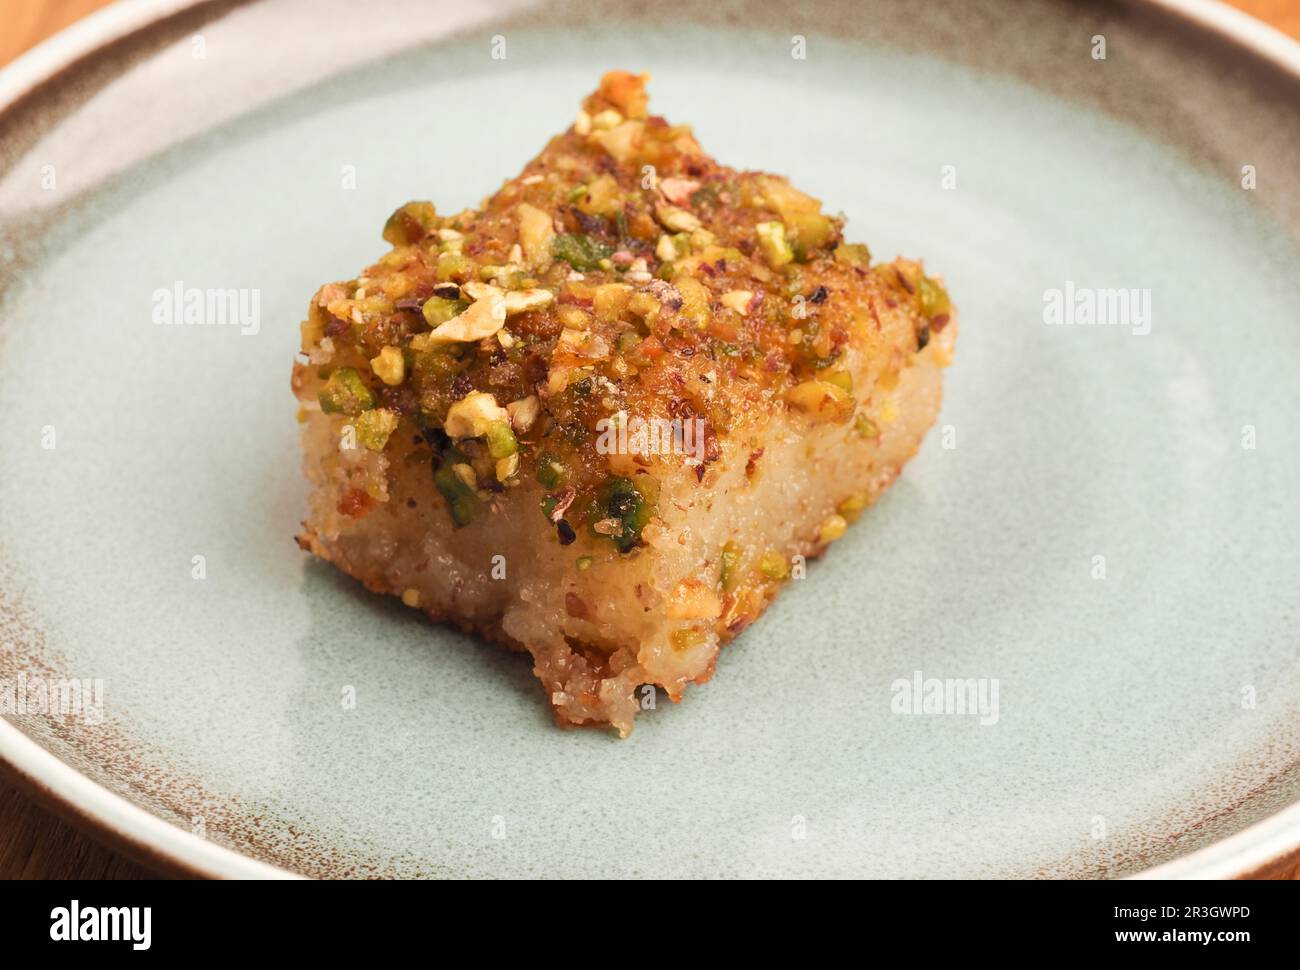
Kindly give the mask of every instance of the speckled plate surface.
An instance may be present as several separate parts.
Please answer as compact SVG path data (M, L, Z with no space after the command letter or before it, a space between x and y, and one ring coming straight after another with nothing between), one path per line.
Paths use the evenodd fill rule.
M10 712L0 724L0 758L92 826L172 867L224 875L673 876L777 875L956 876L1226 875L1252 871L1300 846L1300 501L1300 270L1300 57L1290 41L1212 4L1076 3L599 4L499 3L127 3L88 20L0 73L0 679L31 696L37 679L84 678L91 702L80 712ZM918 254L948 279L964 327L938 427L888 496L722 657L714 681L640 719L632 738L555 729L526 661L429 623L305 558L290 540L305 509L288 375L305 301L321 281L346 277L380 252L381 221L400 202L426 196L448 211L482 198L571 119L577 100L612 66L651 71L654 110L695 125L701 144L727 163L779 171L849 215L850 234L883 255ZM178 287L256 292L243 326L158 326L157 292ZM1137 291L1111 326L1078 325L1080 293ZM984 713L928 702L931 681L972 680ZM1056 298L1074 305L1076 325L1048 324Z

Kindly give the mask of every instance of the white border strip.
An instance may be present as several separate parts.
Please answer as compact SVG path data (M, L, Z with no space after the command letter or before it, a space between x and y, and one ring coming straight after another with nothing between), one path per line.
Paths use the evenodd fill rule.
M212 876L228 878L295 878L293 874L185 832L82 775L0 717L0 758L40 787L67 803L73 812L139 847L174 859L177 865ZM26 53L0 71L0 110L29 92L67 65L111 41L124 37L166 16L198 5L203 0L121 0L70 26ZM1229 878L1254 872L1300 847L1300 804L1295 804L1222 840L1133 876L1142 879L1185 878ZM1300 79L1300 44L1275 29L1218 0L1145 0L1149 5L1186 18L1212 32L1216 33Z

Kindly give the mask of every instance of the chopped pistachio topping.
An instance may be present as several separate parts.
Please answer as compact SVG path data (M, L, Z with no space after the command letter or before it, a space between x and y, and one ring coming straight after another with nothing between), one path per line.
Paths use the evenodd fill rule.
M818 538L821 543L830 543L842 537L847 528L847 520L839 514L833 514L824 519L819 528Z
M556 489L568 482L571 473L569 467L563 460L552 454L544 454L539 457L537 467L537 479L546 489Z
M384 240L395 246L408 245L417 242L436 227L437 219L434 204L427 201L413 201L406 204L395 211L386 222L383 231Z
M728 541L724 546L721 552L721 557L719 583L724 591L729 591L733 589L736 583L740 556L740 549L734 541Z
M891 333L915 333L908 354L929 346L932 359L952 341L941 336L951 309L941 284L916 263L901 259L871 267L868 248L841 240L842 219L822 213L821 203L776 176L727 168L705 154L687 126L649 117L643 76L611 71L583 104L572 129L554 138L521 174L475 208L440 217L429 202L408 202L384 224L390 250L350 281L327 284L316 293L301 331L305 395L317 394L323 412L347 415L368 448L385 449L393 460L429 462L458 525L507 502L523 476L537 478L548 494L560 543L576 542L579 528L629 553L657 506L654 463L684 460L668 453L643 466L597 450L598 421L611 415L699 415L711 428L706 458L690 461L695 483L712 488L721 445L754 435L776 401L816 422L845 423L870 440L898 416L888 390L908 361L890 345ZM753 561L763 553L727 546L711 587L720 597L759 573ZM865 374L872 363L871 416L859 415L852 374ZM881 334L879 352L863 331ZM847 524L853 510L835 510Z
M661 233L656 244L655 255L663 262L672 262L682 258L690 252L691 240L690 234L682 232L671 235Z
M866 245L857 243L846 243L840 242L834 250L834 258L838 261L846 263L850 265L864 268L869 266L871 257L870 250Z
M502 459L516 454L518 450L518 444L509 424L508 420L493 420L488 423L485 434L489 452L494 459Z
M852 376L850 372L846 370L836 370L826 372L820 375L820 379L839 387L846 392L851 393L853 388Z
M405 378L405 363L403 354L400 348L390 345L383 348L377 357L371 359L370 363L372 371L388 386L398 386L402 384Z
M504 296L504 303L507 316L542 308L553 302L554 294L549 290L542 288L527 289L507 292Z
M364 412L357 418L355 426L358 441L369 450L378 452L384 449L391 435L398 427L400 416L394 411L384 408L375 408Z
M551 242L555 234L551 215L544 211L528 203L521 203L518 209L519 229L519 240L526 260L531 267L542 267L551 261Z
M932 278L922 275L918 284L921 312L931 318L950 312L949 298L943 287Z
M663 226L675 232L689 232L700 229L702 225L700 221L694 214L687 210L677 206L662 203L656 206L655 213L656 217Z
M836 421L846 419L853 409L854 402L849 392L837 384L824 380L810 380L798 384L787 393L786 399L794 408L808 413L819 421Z
M447 413L443 431L452 439L484 437L494 422L504 425L508 432L508 412L497 404L492 394L475 391L451 405Z
M786 559L776 549L768 549L763 555L759 563L759 571L765 577L772 580L779 580L788 575L789 565Z
M536 421L540 413L540 401L536 395L530 395L519 400L506 405L507 412L509 413L511 426L518 434L526 433Z
M467 304L463 304L457 299L447 298L439 296L432 296L422 304L422 315L429 326L435 328L460 314L467 308Z
M512 453L497 460L494 467L495 475L498 481L505 482L512 478L517 472L519 465L519 455L516 453Z
M721 295L721 302L728 307L743 315L747 313L749 305L753 297L753 292L749 290L731 290Z
M837 507L837 512L848 522L855 522L867 506L868 500L866 493L860 492L855 492L843 500Z
M504 298L499 291L493 291L478 299L464 312L440 325L428 335L429 343L473 342L493 335L504 326L507 313Z
M322 411L326 413L340 413L352 416L358 415L376 404L372 393L354 368L344 367L334 371L318 394L318 400Z
M477 495L474 472L469 465L456 461L456 454L446 456L434 476L435 485L447 501L453 520L457 526L463 526L472 521L481 505Z
M794 251L787 238L784 224L778 221L770 221L757 224L755 228L761 250L769 266L775 269L794 261Z
M445 281L463 281L469 278L474 272L474 263L468 258L458 251L446 251L439 254L435 270L437 279Z
M491 296L504 297L504 292L502 288L483 281L476 280L467 282L462 285L461 289L465 297L472 301L483 300Z
M598 491L589 511L589 516L593 520L593 533L612 539L620 552L628 552L639 543L642 530L653 515L653 505L632 480L625 477L614 477L607 481ZM595 525L607 522L614 519L616 529L594 529Z
M613 247L606 243L601 242L584 233L556 234L552 240L551 247L553 256L568 263L575 271L591 271L601 268L601 262L612 255Z
M707 636L703 631L693 628L683 628L673 632L670 637L670 642L673 649L678 652L684 652L695 648L707 642Z
M667 597L665 608L666 615L675 619L714 619L722 613L722 604L715 590L705 583L695 579L685 579L678 583Z

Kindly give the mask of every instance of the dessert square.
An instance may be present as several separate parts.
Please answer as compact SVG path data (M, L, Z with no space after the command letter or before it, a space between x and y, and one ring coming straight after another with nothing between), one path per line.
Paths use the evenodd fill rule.
M441 216L432 202L410 202L393 213L382 230L390 249L352 280L325 284L311 300L291 384L300 404L304 466L313 489L299 544L374 590L529 655L559 724L610 725L625 736L660 688L673 700L712 675L720 647L752 623L809 558L822 554L897 476L938 414L942 371L951 361L957 326L943 284L910 259L874 263L867 246L843 240L843 221L780 176L728 168L704 153L689 128L649 114L644 76L611 71L582 103L574 123L478 208Z

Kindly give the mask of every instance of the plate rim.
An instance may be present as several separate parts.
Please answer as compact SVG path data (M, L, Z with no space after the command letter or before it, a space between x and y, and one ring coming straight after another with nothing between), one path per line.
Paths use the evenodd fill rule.
M86 833L150 867L181 876L246 879L294 879L302 876L189 832L103 786L46 749L5 717L0 715L0 774ZM238 7L244 0L118 0L56 33L0 69L0 118L70 67L164 20L204 7ZM1222 879L1255 877L1300 859L1300 804L1298 800L1228 836L1127 877L1134 879ZM1133 4L1182 21L1222 40L1300 81L1300 43L1269 25L1219 0L1130 0Z
M186 830L115 793L57 757L10 722L0 716L0 775L31 795L67 821L143 865L174 876L231 879L294 879L302 876L211 841Z

